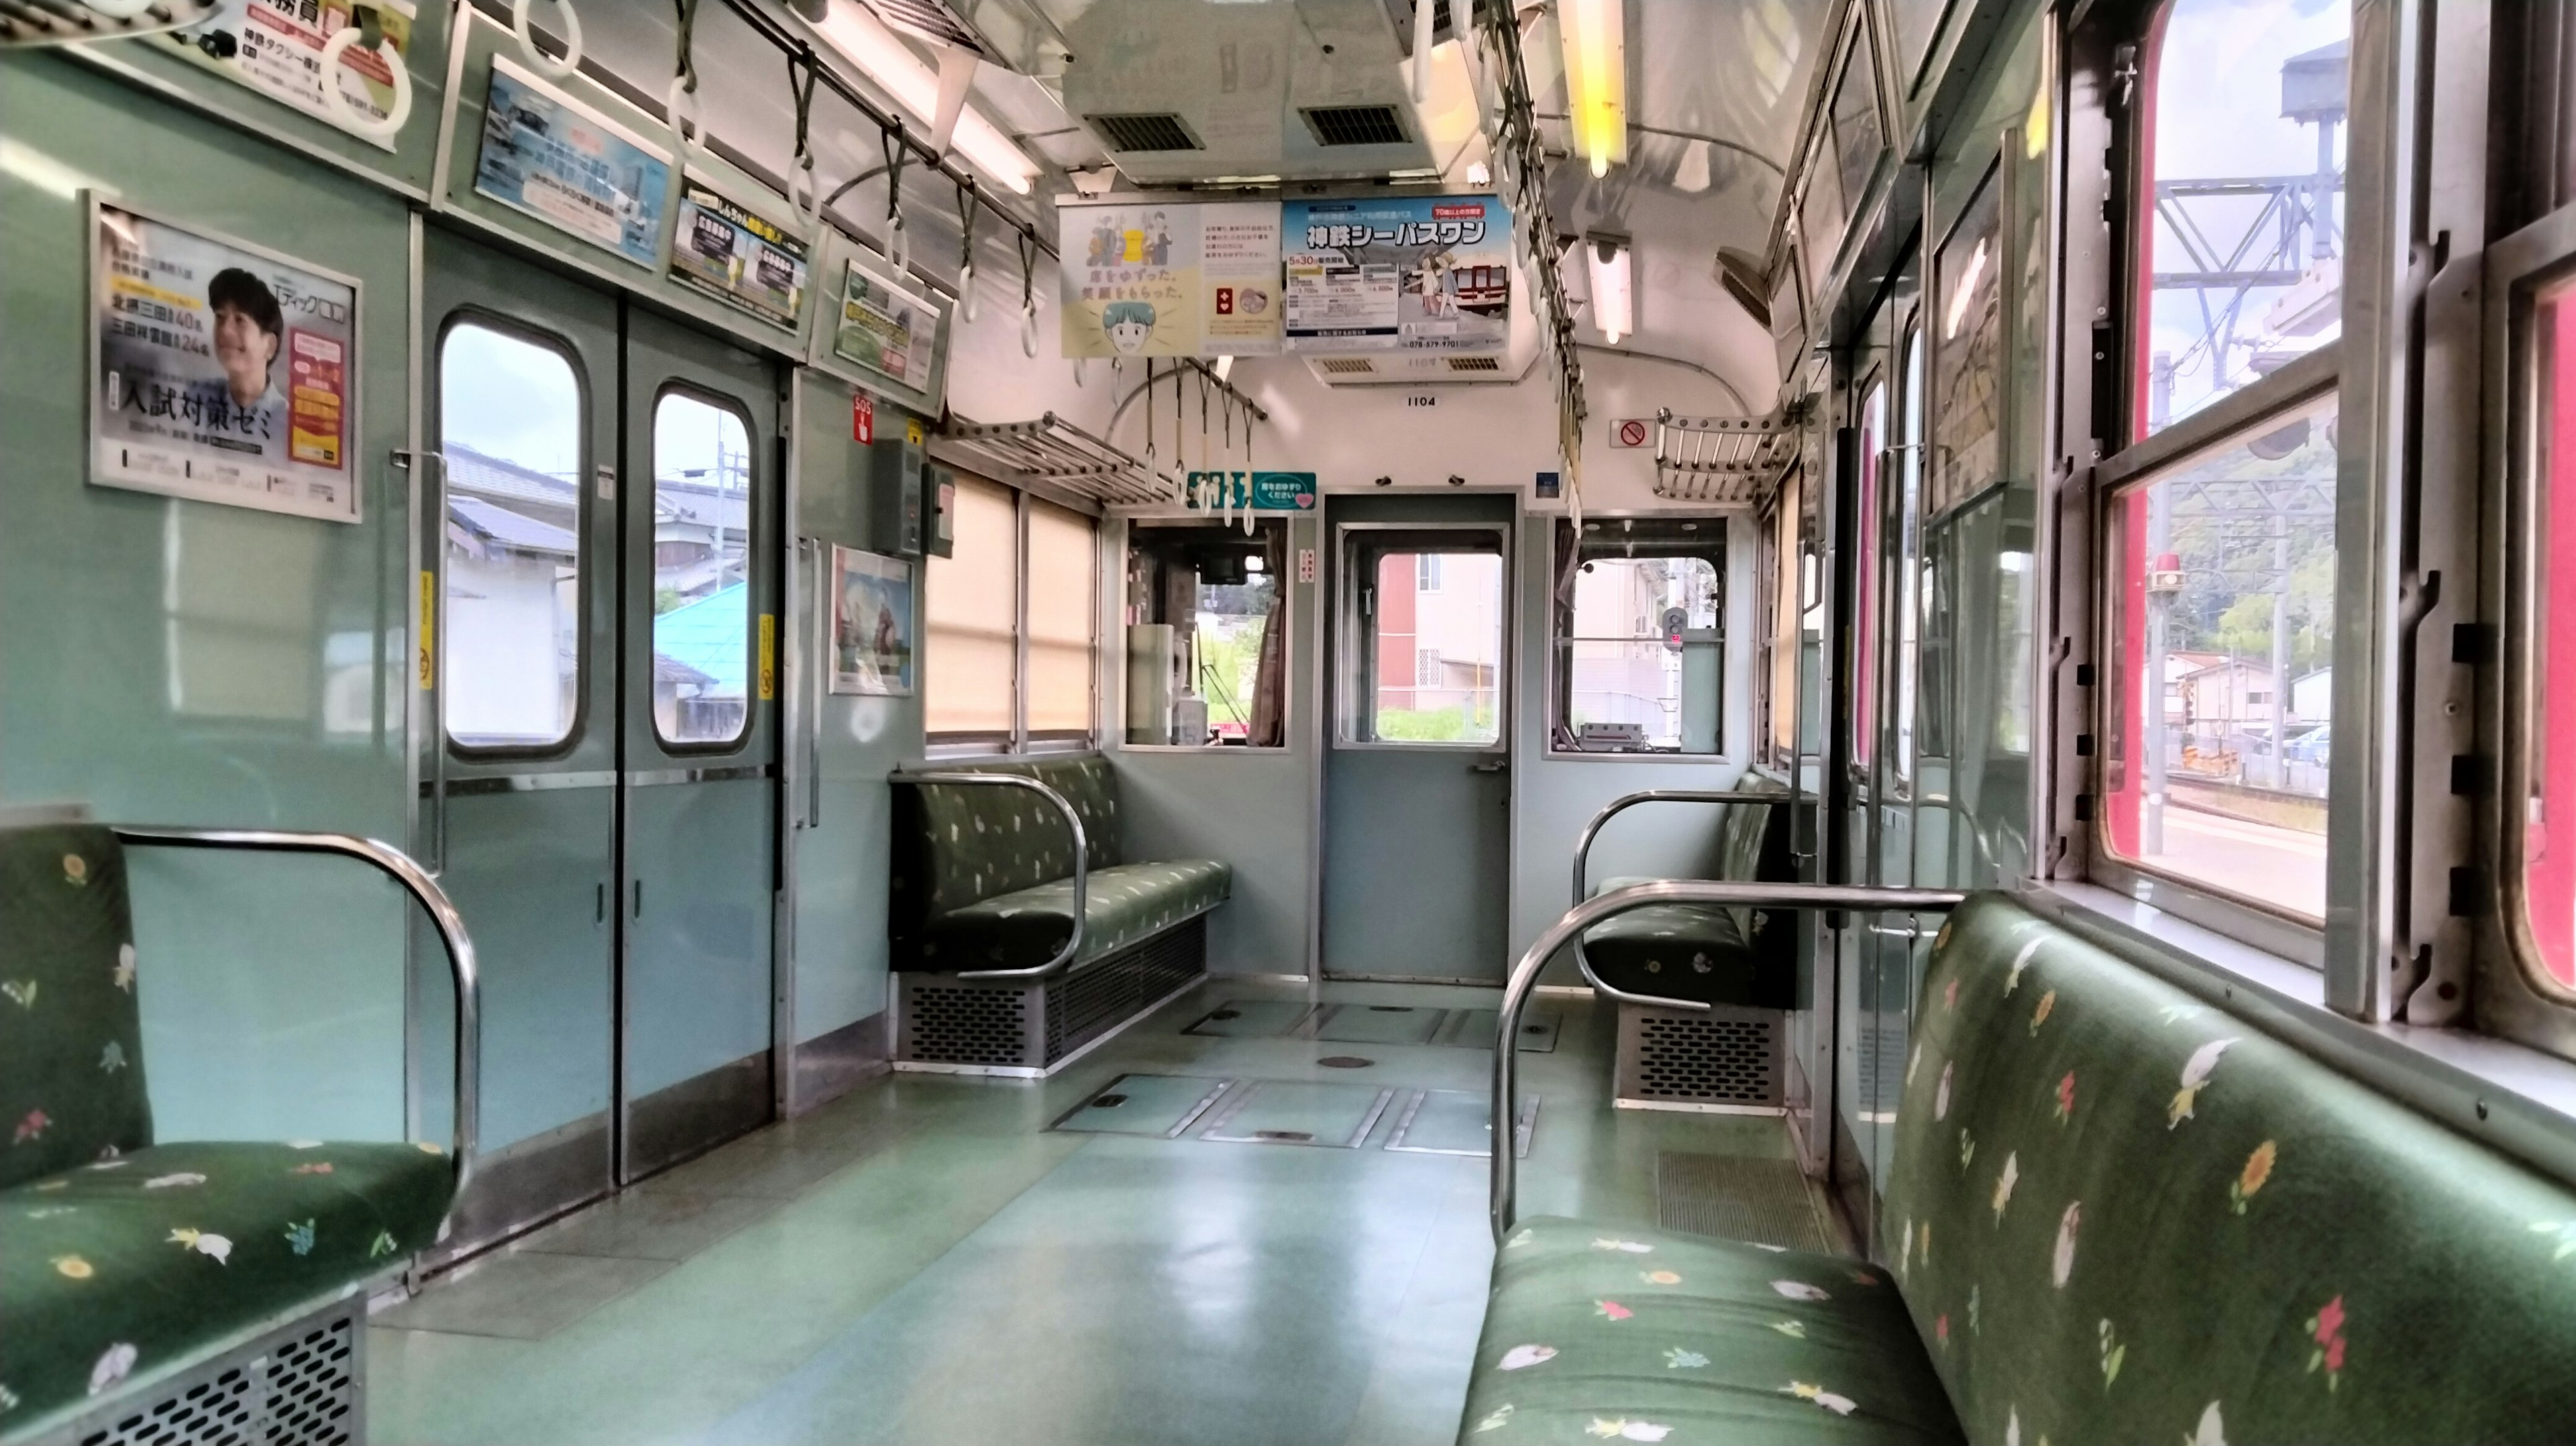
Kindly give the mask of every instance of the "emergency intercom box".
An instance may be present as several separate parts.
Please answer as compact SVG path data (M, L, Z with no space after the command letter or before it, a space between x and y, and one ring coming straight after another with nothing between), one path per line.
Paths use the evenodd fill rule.
M927 556L947 558L953 555L956 475L951 469L933 464L926 469L924 541Z
M871 543L874 550L885 555L907 558L922 557L927 523L925 430L920 420L908 418L898 427L879 427L877 438L868 450Z

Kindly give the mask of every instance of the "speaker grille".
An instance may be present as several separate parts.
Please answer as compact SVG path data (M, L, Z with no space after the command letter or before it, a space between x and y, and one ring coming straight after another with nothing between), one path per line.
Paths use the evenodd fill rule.
M1784 1015L1779 1011L1720 1005L1707 1014L1684 1014L1635 1006L1621 1007L1616 1093L1622 1100L1760 1110L1782 1106Z
M257 1345L230 1352L178 1376L114 1414L111 1422L76 1434L80 1446L346 1446L358 1438L359 1303L337 1303L337 1317L289 1329Z

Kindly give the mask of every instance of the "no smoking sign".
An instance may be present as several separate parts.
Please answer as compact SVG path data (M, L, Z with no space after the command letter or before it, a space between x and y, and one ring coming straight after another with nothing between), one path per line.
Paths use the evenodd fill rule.
M1612 445L1617 448L1635 449L1646 446L1652 433L1652 422L1647 419L1618 419L1612 425Z

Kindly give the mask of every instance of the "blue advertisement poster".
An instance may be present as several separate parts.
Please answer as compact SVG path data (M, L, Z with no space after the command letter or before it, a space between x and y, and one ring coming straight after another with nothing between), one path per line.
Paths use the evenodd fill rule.
M548 85L503 56L495 56L474 189L485 196L645 267L656 264L670 174L669 155Z
M1291 353L1322 355L1396 351L1495 352L1507 347L1512 289L1511 213L1501 200L1489 195L1294 201L1283 203L1284 349Z

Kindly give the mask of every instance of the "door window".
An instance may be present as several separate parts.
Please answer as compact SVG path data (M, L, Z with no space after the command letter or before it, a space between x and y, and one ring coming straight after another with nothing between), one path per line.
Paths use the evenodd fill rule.
M1572 570L1572 586L1557 589L1554 748L1579 752L1715 754L1720 751L1724 668L1723 587L1726 534L1723 518L1588 521L1578 542L1570 522L1558 530L1558 568Z
M445 651L440 683L449 740L462 751L553 750L571 738L577 722L582 640L580 576L584 413L581 383L567 354L551 345L472 321L452 326L440 344L439 443L444 463L445 523L440 573L442 608L430 631Z
M665 392L655 404L653 451L653 542L652 713L656 735L665 745L725 745L741 738L748 728L751 673L751 452L747 426L738 414L689 393Z
M1425 529L1386 534L1353 533L1352 564L1345 573L1356 589L1352 619L1364 644L1346 654L1363 673L1346 695L1360 701L1346 733L1356 742L1488 745L1499 740L1504 626L1504 571L1499 538L1491 532Z

